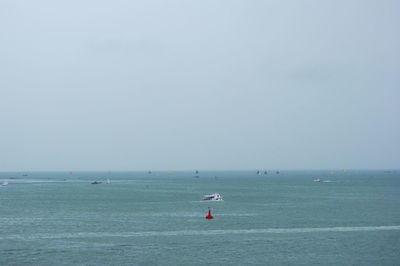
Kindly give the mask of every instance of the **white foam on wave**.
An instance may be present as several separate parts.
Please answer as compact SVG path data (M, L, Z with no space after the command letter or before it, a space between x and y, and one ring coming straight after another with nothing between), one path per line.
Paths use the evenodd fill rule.
M51 234L41 233L43 234L21 235L12 235L0 237L0 240L24 240L47 239L84 238L122 237L142 237L165 236L198 236L244 234L282 234L305 233L332 232L357 232L380 231L387 231L400 230L400 225L396 225L394 226L375 226L353 227L336 227L314 228L277 228L255 229L207 230L190 230L168 231L158 231L136 232L83 232L71 233Z

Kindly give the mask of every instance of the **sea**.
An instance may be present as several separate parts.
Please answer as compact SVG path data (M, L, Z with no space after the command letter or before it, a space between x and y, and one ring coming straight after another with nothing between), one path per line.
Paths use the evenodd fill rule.
M255 171L200 171L197 175L194 171L80 172L0 172L0 265L364 265L400 265L400 170L320 170L284 171L269 170L259 174ZM202 202L203 194L220 193L224 200L220 202ZM214 218L210 220L205 219L209 207Z

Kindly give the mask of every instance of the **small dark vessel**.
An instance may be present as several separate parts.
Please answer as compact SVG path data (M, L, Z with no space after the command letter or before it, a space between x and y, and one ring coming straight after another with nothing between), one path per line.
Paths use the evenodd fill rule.
M257 169L256 174L259 175L260 173L259 169L258 171Z
M196 169L194 178L199 178L199 171L197 170Z
M152 171L150 170L149 169L148 174L152 174Z
M264 175L267 175L269 173L266 171L264 171Z
M276 174L280 174L279 169L278 171L277 169Z
M103 182L95 181L90 184L101 184Z

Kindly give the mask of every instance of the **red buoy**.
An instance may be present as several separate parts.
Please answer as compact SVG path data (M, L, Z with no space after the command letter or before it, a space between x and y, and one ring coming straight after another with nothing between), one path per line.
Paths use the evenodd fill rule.
M208 215L204 217L207 219L212 219L215 218L211 215L211 211L209 206L208 209Z

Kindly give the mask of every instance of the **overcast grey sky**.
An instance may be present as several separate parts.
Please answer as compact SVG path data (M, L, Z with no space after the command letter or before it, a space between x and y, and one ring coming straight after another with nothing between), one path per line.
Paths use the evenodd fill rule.
M0 171L21 170L108 170L257 169L400 168L400 55L400 0L342 0L244 1L225 0L181 1L138 1L120 0L106 1L0 0Z

